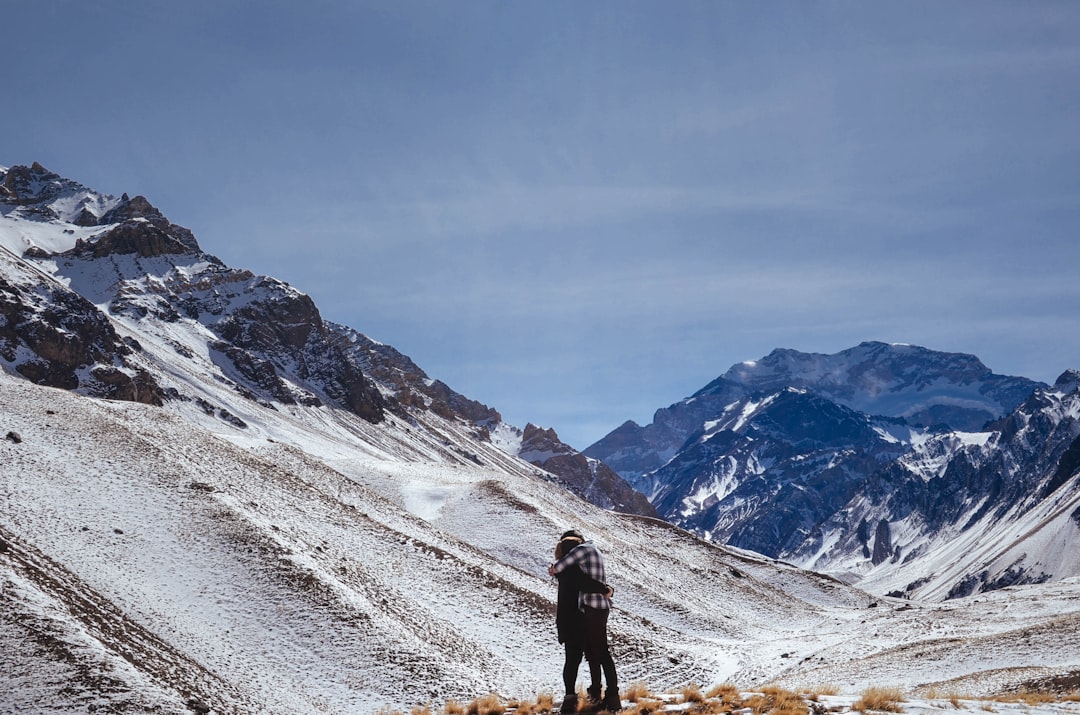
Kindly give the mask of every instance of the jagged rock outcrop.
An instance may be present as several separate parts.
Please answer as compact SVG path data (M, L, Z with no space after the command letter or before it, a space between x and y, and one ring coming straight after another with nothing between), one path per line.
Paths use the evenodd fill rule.
M860 573L896 595L953 598L1012 585L1080 575L1074 557L1079 531L1070 516L1080 505L1080 393L1070 370L1051 387L1039 388L1015 410L980 433L946 432L932 436L872 475L846 505L818 527L815 537L791 558L812 567ZM878 524L873 552L862 564L854 555L860 536L851 527L853 520Z
M589 458L562 442L553 429L544 429L530 423L524 428L519 453L521 458L561 477L563 482L571 491L600 506L622 512L655 517L657 512L645 496L633 489L609 467L599 460Z
M90 395L161 405L162 392L156 381L145 369L131 364L128 358L133 354L132 345L122 340L106 317L93 305L77 294L58 285L21 285L3 276L6 271L0 270L0 357L13 370L36 384L72 390L77 389Z
M94 306L106 304L110 313L132 321L190 322L195 333L207 327L218 337L205 342L206 349L241 395L266 403L318 405L328 400L374 423L383 419L383 396L344 351L335 332L324 324L312 300L282 282L226 267L219 259L202 251L190 230L171 222L143 196L109 198L36 165L11 168L3 177L3 201L12 219L42 224L40 235L55 236L57 226L72 226L62 231L72 236L67 248L51 253L44 246L32 245L22 252L31 259L61 258L55 264L56 275L64 278L75 292L53 287L44 304L67 305L84 318L82 331L44 329L57 321L17 322L8 326L22 325L23 339L32 343L40 360L25 361L20 371L35 381L71 388L91 379L96 386L88 390L117 396L138 394L140 399L161 400L162 390L151 390L143 373L124 381L124 373L98 366L78 378L77 369L107 350L93 347L117 341L109 319ZM26 305L26 296L13 296L12 305ZM102 229L77 233L74 227ZM34 228L19 233L34 235Z

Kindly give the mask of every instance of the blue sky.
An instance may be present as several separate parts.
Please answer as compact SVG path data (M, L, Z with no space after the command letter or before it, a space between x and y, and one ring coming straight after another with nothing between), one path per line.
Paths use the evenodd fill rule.
M507 422L554 427L567 442L582 449L628 419L647 424L653 411L689 395L739 361L758 358L777 347L833 353L868 339L976 354L995 372L1052 381L1067 367L1080 368L1080 4L1072 2L352 2L51 0L0 9L5 38L0 101L0 165L35 162L107 193L143 194L228 264L275 276L312 295L326 318L349 325L410 355L428 374L501 411Z

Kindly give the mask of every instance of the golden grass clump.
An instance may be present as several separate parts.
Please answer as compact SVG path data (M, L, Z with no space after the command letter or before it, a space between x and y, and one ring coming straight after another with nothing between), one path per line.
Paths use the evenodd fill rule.
M1003 703L1017 703L1022 702L1029 706L1053 702L1057 700L1058 696L1052 692L1042 691L1031 691L1024 690L1013 693L1005 693L994 696L991 700Z
M715 699L732 709L742 708L743 704L741 692L738 687L730 683L723 683L714 686L707 691L705 695L706 699Z
M649 688L645 683L639 681L639 682L632 683L625 693L625 699L632 703L636 703L640 700L651 697L651 694Z
M513 711L514 715L540 715L553 712L554 708L554 696L549 693L543 693L538 695L535 702L524 700L512 700L506 704L506 711Z
M629 707L622 710L619 715L652 715L659 712L664 708L665 704L662 700L655 699L643 696L633 701Z
M695 683L691 683L683 687L680 692L684 703L700 703L704 701L705 697L701 690L699 685Z
M466 715L503 715L505 708L498 696L494 694L489 695L473 700L466 708Z
M895 687L875 687L866 688L858 701L852 705L852 710L857 710L862 712L871 711L894 712L903 712L900 704L905 701L902 691Z
M769 705L767 712L771 715L807 715L809 708L803 696L793 691L776 686L766 686L761 689L762 694L767 700Z
M972 700L976 698L961 694L954 691L942 691L935 687L931 687L925 693L926 698L932 700L947 700L955 709L962 709L961 700L963 699Z
M466 715L466 711L464 706L455 700L449 700L444 707L444 715Z
M823 696L838 696L841 691L838 685L825 683L827 684L819 684L809 687L803 688L802 691L809 700L816 702Z

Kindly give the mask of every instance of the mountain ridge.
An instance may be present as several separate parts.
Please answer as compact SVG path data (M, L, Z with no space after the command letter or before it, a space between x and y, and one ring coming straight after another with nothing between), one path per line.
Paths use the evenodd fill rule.
M652 500L661 516L716 542L747 548L837 576L875 592L907 597L951 598L1024 582L1077 576L1073 564L1018 552L1006 563L1001 561L1014 548L999 534L1009 522L1040 533L1040 502L1053 499L1077 500L1077 475L1076 370L1066 370L1054 387L1024 378L995 375L973 356L901 344L866 342L830 356L778 348L761 360L739 363L687 399L656 411L652 424L642 427L629 421L583 452L610 464ZM945 557L947 540L963 536L970 545L996 543L996 558ZM1080 545L1068 522L1055 521L1059 541Z
M143 196L117 198L96 192L34 163L31 167L18 166L2 172L5 230L0 232L0 242L16 256L26 256L62 278L65 286L127 324L135 341L141 331L140 321L149 320L180 328L187 325L202 334L192 337L161 336L175 349L204 365L249 398L267 404L337 404L373 422L380 422L389 408L401 415L429 411L471 423L482 439L501 427L502 418L497 411L460 394L439 380L432 380L405 355L354 330L324 320L312 299L281 280L227 267L220 259L203 251L191 231L170 221ZM611 507L654 514L652 507L617 476L596 465L585 469L568 446L566 456L541 467L556 471L568 488ZM20 369L59 387L78 388L72 371L51 378L49 369L34 367L49 359L29 361ZM124 377L127 366L120 355L108 375L129 385L111 392L113 396L135 394L135 380ZM175 389L167 394L148 386L139 393L158 400L183 396ZM87 384L85 389L104 395L105 389ZM7 344L25 341L23 336L10 335ZM79 354L80 365L93 363L89 356ZM501 442L510 449L520 441L513 439ZM16 315L8 325L27 322ZM520 431L508 424L502 431Z

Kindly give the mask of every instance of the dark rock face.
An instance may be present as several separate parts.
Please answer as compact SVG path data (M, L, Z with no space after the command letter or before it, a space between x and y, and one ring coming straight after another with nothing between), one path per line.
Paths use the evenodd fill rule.
M89 394L114 399L129 400L162 405L162 393L154 378L142 369L129 367L127 358L133 351L117 334L109 320L93 305L80 296L57 285L29 294L26 289L0 277L0 358L11 364L14 370L36 384L65 389L82 389ZM33 357L20 359L20 346Z
M334 327L324 322L314 302L307 296L274 279L253 277L245 272L247 280L220 282L221 288L245 297L238 308L230 309L228 297L216 289L201 299L174 294L170 303L177 311L209 325L222 339L212 347L228 360L237 377L256 393L285 404L321 405L324 399L351 411L368 421L377 423L384 419L385 402L380 392L349 353Z
M322 320L312 300L281 282L225 267L217 258L202 252L190 230L171 222L143 196L108 198L36 165L12 168L2 177L0 199L26 220L66 220L77 226L103 226L103 230L57 256L60 275L69 269L75 292L51 285L37 312L28 310L35 300L29 292L12 285L4 286L5 323L0 328L0 354L14 357L18 344L26 345L37 357L22 361L16 370L34 382L114 397L160 403L163 395L149 375L142 371L129 378L123 359L132 349L118 339L110 320L93 305L107 303L110 313L141 321L198 321L220 337L211 346L211 353L241 395L266 403L318 405L328 400L374 423L384 419L382 395L343 349L340 339ZM52 258L37 247L27 252L27 259ZM53 207L76 205L61 217Z
M690 439L673 459L652 474L659 485L653 503L661 515L687 529L710 536L714 540L778 557L797 548L810 538L818 524L848 503L868 474L907 449L879 433L885 423L803 391L790 389L774 394L754 395L729 405L708 428Z
M151 223L136 221L128 221L96 237L93 242L79 240L72 250L64 254L77 257L100 258L115 254L133 254L143 257L151 257L169 254L182 254L189 253L191 249L179 240Z
M603 462L589 458L563 443L553 429L544 429L529 423L524 429L519 454L525 460L561 477L567 488L587 500L602 507L621 512L656 517L656 510L643 495L633 489Z
M43 202L58 197L63 190L66 182L59 175L49 171L35 161L30 167L22 166L11 167L6 173L3 181L0 185L0 198L7 203L18 206L30 205Z
M929 538L938 533L962 533L983 523L1013 523L1047 502L1067 504L1075 497L1080 466L1076 446L1080 440L1080 392L1070 385L1065 392L1057 386L1053 389L1039 389L1015 411L991 425L985 441L968 442L951 433L942 433L871 475L851 501L822 524L821 530L834 535L836 553L850 553L854 545L850 527L852 520L879 520L871 560L875 565L890 559L907 559L894 543L889 557L890 538L896 541L890 525L903 523L908 533L917 530ZM1038 583L1052 578L1035 553L1009 562L994 558L987 568L980 567L959 577L949 588L947 598L955 598L1020 583ZM923 584L913 581L902 594L918 589ZM804 551L815 551L811 544Z
M602 460L638 489L648 495L654 495L659 486L650 473L662 466L678 452L692 435L699 431L704 423L722 413L726 406L750 393L746 388L723 378L719 378L686 400L655 411L652 423L643 427L629 421L582 452L587 456Z
M104 214L98 221L98 225L119 224L128 225L142 223L149 224L161 234L168 236L182 246L184 250L176 250L171 252L200 252L199 247L192 232L186 228L172 223L167 219L143 196L137 196L132 199L126 199L126 193L121 202L115 207Z
M368 375L383 388L386 397L386 407L406 419L412 419L411 413L421 414L429 410L445 419L458 419L473 425L483 438L487 438L487 428L502 421L501 415L494 409L461 395L439 380L433 380L407 356L390 346L374 341L353 329L327 322L328 329L335 335L338 348L357 369Z

